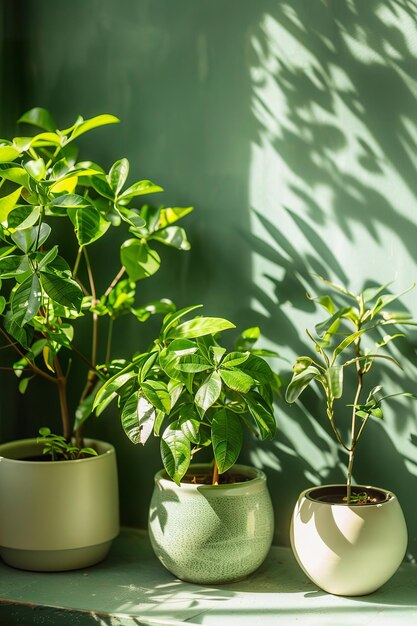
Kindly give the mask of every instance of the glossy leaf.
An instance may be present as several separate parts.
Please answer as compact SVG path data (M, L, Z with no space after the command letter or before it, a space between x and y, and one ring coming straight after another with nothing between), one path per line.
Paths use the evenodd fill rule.
M117 373L105 382L98 392L94 400L93 411L95 410L97 415L100 415L107 406L116 398L119 391L124 385L133 379L136 379L136 373L132 371L127 372Z
M151 239L156 240L162 243L176 248L180 250L189 250L191 246L188 240L184 229L180 227L176 226L169 226L161 230L156 231L150 238Z
M333 366L328 368L326 373L327 377L328 387L332 397L335 399L337 399L341 397L343 393L343 378L344 370L343 366Z
M148 180L143 180L135 183L123 192L118 199L126 201L131 199L134 197L146 194L149 194L163 191L163 188L155 184Z
M200 440L200 432L201 421L197 413L193 404L187 404L182 406L180 411L179 416L178 424L184 434L191 442L195 444L199 444Z
M286 393L286 401L290 403L295 402L300 395L309 384L313 380L320 376L321 374L319 369L313 366L307 366L302 372L294 374L287 388Z
M371 320L384 308L396 300L397 300L402 296L407 293L412 289L413 289L415 285L413 285L399 294L386 294L379 297L376 303L371 312Z
M131 239L124 242L120 250L121 261L131 279L135 281L147 278L157 272L160 266L161 261L158 253L150 248L147 244L142 242L137 239Z
M108 181L111 188L116 197L124 185L128 176L129 170L129 161L125 158L124 158L114 163L110 170L108 177Z
M73 208L80 208L84 207L91 206L91 202L82 196L75 194L70 193L59 196L55 198L50 202L50 206L54 207Z
M36 107L31 109L22 115L18 121L20 123L25 123L33 125L41 128L47 131L54 131L57 127L53 118L49 112L45 109L40 107Z
M159 228L163 228L172 224L181 219L191 212L193 211L193 207L165 207L160 210L159 221Z
M153 431L156 414L154 407L142 396L136 391L129 397L124 406L121 415L121 420L124 431L130 440L135 444L145 444L147 440Z
M164 318L163 323L161 330L161 335L163 338L165 340L169 332L173 327L177 325L180 319L185 316L192 311L202 307L202 304L187 307L174 312L170 313Z
M22 186L9 194L0 198L0 222L5 222L8 218L9 213L14 209L19 199L21 192Z
M245 394L254 386L255 382L249 375L237 369L225 369L222 367L219 371L221 378L226 385L231 389L238 392Z
M213 334L228 329L235 328L235 325L227 320L222 318L212 317L197 317L193 319L182 323L170 331L170 338L175 339L186 338L190 339L205 336L203 335Z
M118 123L120 120L116 117L112 115L106 114L102 114L92 118L82 121L76 125L71 134L71 140L72 140L85 133L95 128L110 124Z
M207 360L200 356L192 354L187 354L180 357L179 362L178 360L177 368L181 371L190 373L194 373L206 371L213 367ZM192 350L195 351L195 348Z
M318 336L321 337L327 333L331 332L331 329L336 330L338 325L335 323L341 320L345 316L352 311L352 307L345 307L340 309L335 312L328 318L314 327Z
M175 352L176 356L182 356L194 354L198 349L198 347L195 342L185 339L180 339L172 341L169 345L167 349L171 352Z
M10 180L10 181L14 182L20 186L27 187L28 185L28 175L25 169L21 166L16 163L0 163L0 179Z
M19 255L11 255L0 259L0 278L3 279L15 278L16 274L17 275L23 274L31 270L31 267L27 256Z
M51 299L66 307L80 311L83 296L82 291L77 283L71 279L58 276L49 272L42 272L40 276L41 283L44 290Z
M222 382L219 372L213 371L205 380L198 390L195 395L195 403L202 411L204 413L216 402L220 395L222 387Z
M165 383L161 381L148 380L141 383L141 387L143 394L148 401L156 409L169 413L171 408L171 402L167 387Z
M74 226L75 233L80 246L84 246L93 242L103 235L111 224L107 221L104 229L101 228L102 222L99 212L92 206L85 206L84 208L74 209L68 209L68 214Z
M253 391L245 397L248 408L258 428L260 436L262 440L271 438L275 435L276 429L276 423L272 407L264 399L258 392Z
M333 353L332 362L333 363L334 363L338 355L340 354L359 337L365 332L366 332L366 329L361 329L345 338L335 349Z
M250 353L248 352L232 352L227 354L223 360L221 364L223 368L234 368L242 364L249 359Z
M186 473L190 464L191 458L191 454L190 441L185 435L179 427L177 422L174 422L167 427L162 435L160 447L162 460L166 471L173 481L178 485L183 477Z
M34 226L38 220L40 216L40 206L22 205L18 205L10 212L7 218L8 228L16 230L23 230L27 228Z
M225 409L218 410L213 418L211 431L212 435L212 444L217 465L220 473L226 472L237 460L241 450L243 441L243 434L241 421L234 413Z
M14 242L22 251L26 253L32 250L36 244L37 248L43 245L51 233L51 227L45 223L40 224L40 226L32 227L14 232L11 237Z
M11 301L11 307L13 319L15 323L23 325L34 317L37 313L40 307L42 291L41 290L39 280L36 274L34 274L24 281L13 293Z
M237 351L244 352L250 350L259 338L260 336L260 327L251 327L244 330L235 341L235 347Z
M13 147L8 145L6 146L0 146L0 163L9 162L11 162L19 156L20 152Z
M37 181L39 181L45 178L46 172L46 166L44 160L41 158L29 161L24 163L24 167L30 177Z

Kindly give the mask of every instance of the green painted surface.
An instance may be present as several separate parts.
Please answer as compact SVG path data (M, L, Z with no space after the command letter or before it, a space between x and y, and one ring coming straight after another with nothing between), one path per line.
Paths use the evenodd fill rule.
M62 125L79 112L86 116L108 111L121 117L121 127L101 130L93 147L102 160L128 156L137 171L165 186L164 203L195 204L196 212L186 220L193 249L188 255L165 254L165 265L157 277L144 286L141 298L169 296L180 305L203 302L206 313L228 316L241 327L260 324L264 333L264 343L289 358L306 351L305 326L314 326L313 305L305 300L305 291L317 289L311 272L319 272L358 289L365 283L395 281L396 292L416 281L417 202L416 97L417 18L415 4L406 0L351 0L279 2L275 0L125 0L122 4L104 0L74 0L70 3L25 1L13 12L13 3L4 3L1 26L9 25L2 36L2 126L9 128L22 110L37 104L51 108ZM259 447L249 440L242 458L266 470L276 512L276 542L287 544L290 512L299 492L312 483L342 481L346 458L336 450L319 398L312 391L302 407L277 406L279 433L275 441ZM405 511L410 535L410 560L417 555L417 509L414 496L417 488L416 404L399 398L387 410L384 424L370 424L367 439L361 443L354 474L357 482L379 485L395 491ZM153 475L160 465L157 441L138 451L126 441L114 413L94 423L91 431L116 443L119 452L123 517L128 523L145 525ZM45 411L39 401L48 392L42 384L38 396L18 399L11 393L1 395L0 432L3 439L15 434L33 435L34 425L45 423ZM382 383L387 390L416 390L416 332L392 351L405 360L403 373L383 367ZM146 340L132 324L117 329L120 352ZM404 303L417 317L417 291L405 296ZM104 263L108 252L104 247L95 262ZM289 364L280 360L279 365L288 380ZM10 424L9 410L19 418Z
M417 579L415 566L403 565L390 582L377 592L369 596L346 598L332 596L321 591L305 578L295 561L290 550L286 548L273 548L262 567L245 581L219 586L199 586L182 582L170 575L159 563L153 554L147 535L141 532L125 530L115 543L108 559L97 567L69 573L51 574L28 573L12 569L0 564L0 623L19 624L40 624L65 623L81 624L123 625L128 624L177 624L230 625L251 626L260 620L267 626L278 623L283 626L291 626L298 621L306 626L365 625L375 621L383 626L414 624L417 618Z

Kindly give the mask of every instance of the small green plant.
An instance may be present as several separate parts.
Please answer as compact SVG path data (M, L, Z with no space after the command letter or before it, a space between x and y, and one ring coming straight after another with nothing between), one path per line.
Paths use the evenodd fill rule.
M42 454L50 456L52 461L69 460L75 460L97 455L97 451L90 447L83 447L81 448L70 443L62 436L53 434L50 429L46 427L41 427L39 431L38 443L44 444Z
M121 364L113 354L113 327L119 318L128 315L143 323L150 316L175 310L173 303L165 299L136 305L136 282L154 276L162 263L157 248L161 244L184 250L190 248L185 232L176 223L191 211L192 207L165 207L138 204L142 196L162 192L162 187L148 180L139 180L128 184L129 162L126 158L116 160L108 170L94 162L79 159L76 141L82 135L104 125L118 123L118 119L111 115L99 115L90 119L77 118L71 126L60 130L49 112L36 107L23 115L18 122L41 130L35 134L0 140L0 239L0 334L8 347L19 356L10 359L10 369L19 379L19 389L23 394L33 377L40 376L56 387L59 397L63 438L69 443L75 431L78 446L82 446L82 426L91 412L96 392ZM96 284L97 271L103 277L103 267L89 256L91 247L116 228L125 229L127 238L105 264L109 269L106 288L99 294ZM85 381L79 391L79 403L74 417L68 407L67 388L70 371L77 360L85 370ZM81 345L78 333L82 318L89 320L90 337L87 343L88 349ZM65 256L62 252L60 242L65 242Z
M99 415L109 403L117 398L121 413L121 421L126 434L133 443L145 444L152 434L159 436L162 461L168 475L178 484L185 475L195 454L204 447L211 446L214 455L212 483L217 485L220 476L232 467L237 460L242 447L244 426L261 439L273 438L276 426L272 402L274 390L279 391L280 381L263 357L276 354L253 348L259 334L259 328L248 329L237 339L235 351L229 352L219 344L218 332L235 327L229 320L199 316L184 321L185 316L198 307L194 306L167 314L164 318L159 336L148 351L137 355L101 387L95 399L94 407Z
M303 391L314 381L318 382L325 394L327 415L338 443L348 454L346 503L358 501L351 488L353 466L356 449L370 416L379 419L383 418L382 402L388 398L400 395L415 398L414 394L402 392L388 395L381 395L382 388L379 384L369 390L365 401L361 400L364 393L364 380L379 359L388 361L400 367L400 363L393 356L380 353L389 343L403 337L403 333L386 334L386 329L393 326L416 325L408 313L391 311L387 308L403 294L395 295L386 292L390 284L366 289L357 295L342 286L330 282L320 277L323 282L343 299L341 307L334 298L326 294L312 299L323 307L330 316L315 326L317 339L307 330L308 335L315 347L318 357L301 356L297 358L293 368L294 372L286 391L286 400L290 403L295 402ZM352 409L349 441L345 444L335 421L335 401L342 397L345 374L350 367L354 370L356 379L356 390L352 404L348 404ZM365 337L369 337L370 343L364 346Z

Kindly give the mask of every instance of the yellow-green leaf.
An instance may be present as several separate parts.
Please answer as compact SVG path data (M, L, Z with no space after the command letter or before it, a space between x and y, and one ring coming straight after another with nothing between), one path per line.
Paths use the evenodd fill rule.
M0 222L6 221L9 213L14 209L17 203L21 193L22 187L20 187L14 191L10 194L1 198L0 199Z

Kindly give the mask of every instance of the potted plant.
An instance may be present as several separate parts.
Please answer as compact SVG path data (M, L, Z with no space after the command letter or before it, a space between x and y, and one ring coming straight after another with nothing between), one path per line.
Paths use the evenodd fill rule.
M60 130L47 110L35 107L18 120L41 131L33 135L0 141L0 280L0 333L9 361L2 360L2 370L11 370L19 379L19 390L23 394L34 377L45 379L58 393L63 435L52 435L48 427L42 428L40 438L0 444L0 500L3 506L0 521L0 553L7 563L26 569L61 570L91 565L104 557L119 528L117 479L114 447L107 443L83 439L84 422L90 414L95 396L101 385L126 363L113 355L112 334L114 324L121 316L130 315L141 323L154 313L165 314L176 307L165 299L138 306L134 303L136 283L155 274L161 261L154 242L186 250L189 246L184 230L175 223L192 208L136 206L142 195L160 192L162 188L146 179L126 185L130 162L124 158L113 163L108 172L95 162L79 160L75 139L100 126L119 122L113 115L101 115L85 120L80 116L70 127ZM97 285L97 269L103 281L103 268L95 266L90 253L91 246L118 227L124 227L129 233L116 255L106 287L100 294ZM68 397L68 380L78 361L85 370L75 415ZM85 333L90 332L90 346L86 347Z
M253 345L259 335L259 328L250 328L240 336L234 351L229 352L218 342L218 333L234 326L222 318L197 317L184 319L196 306L166 314L158 338L147 352L138 355L119 373L105 383L96 396L95 406L99 414L112 399L118 398L124 430L132 442L145 444L152 433L160 437L160 448L164 469L157 473L149 516L150 537L156 555L168 570L181 579L202 584L222 583L243 578L255 570L263 561L271 545L273 534L273 511L264 473L258 469L236 464L241 450L245 426L262 440L274 436L275 424L271 391L279 386L279 380L262 356L271 353L255 349ZM214 458L212 463L190 464L196 453L204 448L210 448Z
M354 460L357 448L370 418L383 419L382 402L389 398L400 395L416 397L412 394L402 392L383 396L381 385L375 386L365 392L366 379L371 370L376 370L379 359L399 366L398 362L391 354L380 354L383 347L405 335L397 332L390 334L386 331L392 326L414 324L407 313L389 311L389 307L399 296L387 293L388 285L369 288L357 295L345 288L322 279L341 299L339 303L328 294L313 298L328 312L328 317L315 326L317 338L307 331L317 353L317 357L299 356L295 363L293 376L286 390L286 398L289 403L295 402L306 388L315 381L324 392L327 416L336 439L347 456L347 479L345 485L329 485L309 488L300 495L293 514L291 526L291 543L296 558L304 572L322 589L336 595L363 595L373 592L387 581L397 569L405 554L407 543L407 530L402 510L395 494L383 488L352 484ZM345 375L351 370L356 382L356 389L350 407L350 428L348 440L344 439L335 418L335 401L342 398Z

